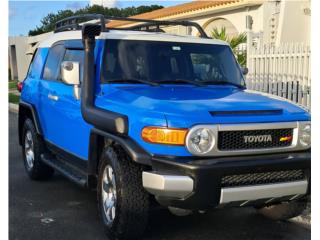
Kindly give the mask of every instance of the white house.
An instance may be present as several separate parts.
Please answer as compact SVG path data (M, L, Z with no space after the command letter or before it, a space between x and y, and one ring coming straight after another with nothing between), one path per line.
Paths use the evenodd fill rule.
M242 32L252 31L254 35L258 38L260 43L273 43L277 45L286 42L299 42L310 43L310 25L311 19L310 0L302 0L298 1L284 0L233 0L205 1L199 0L174 6L134 16L132 18L141 18L159 20L187 20L196 22L201 25L209 36L214 28L226 27L227 33L233 35ZM197 35L196 29L188 29L184 27L172 27L166 30L170 32L180 34L190 34ZM128 26L128 24L120 21L114 21L108 25L112 27Z

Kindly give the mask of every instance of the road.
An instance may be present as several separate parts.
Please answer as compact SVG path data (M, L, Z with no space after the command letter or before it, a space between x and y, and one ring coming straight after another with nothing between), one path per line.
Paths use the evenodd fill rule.
M9 240L42 240L93 239L98 240L106 239L98 217L96 205L96 193L79 187L58 174L48 181L42 182L37 182L29 180L24 170L21 153L17 137L17 115L10 112L9 117L9 211ZM274 239L279 240L296 240L311 239L310 225L296 221L274 222L266 219L259 215L251 208L236 208L224 210L215 210L203 215L199 215L184 217L177 217L170 214L165 210L158 210L151 213L149 226L145 236L145 240L165 240L169 239L176 240L229 240L233 239L242 240L249 240L253 239L266 240Z

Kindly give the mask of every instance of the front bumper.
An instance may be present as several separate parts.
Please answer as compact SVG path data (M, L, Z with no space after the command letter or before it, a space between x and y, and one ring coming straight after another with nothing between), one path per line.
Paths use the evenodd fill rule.
M298 152L249 156L227 157L201 159L197 158L184 158L152 157L152 172L143 172L143 184L146 190L153 194L162 205L195 210L203 210L221 205L234 205L238 206L259 205L263 205L296 199L303 196L310 194L310 178L311 156L310 151ZM303 170L305 174L306 178L297 181L255 185L249 186L241 186L226 188L221 186L221 181L224 176L242 174L272 172L275 171L287 171L289 170Z

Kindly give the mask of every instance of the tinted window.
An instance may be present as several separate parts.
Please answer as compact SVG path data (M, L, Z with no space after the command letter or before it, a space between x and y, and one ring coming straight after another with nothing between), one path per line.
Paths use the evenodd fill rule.
M79 62L80 68L80 80L82 83L83 75L83 70L84 56L84 52L83 50L79 50L67 49L65 55L63 59L63 61L70 61Z
M197 82L205 82L209 84L216 84L227 82L239 85L242 85L244 81L238 64L229 46L223 45L188 43L144 41L124 40L108 40L106 43L106 48L104 56L102 82L106 82L118 79L140 79L157 82L172 80L178 81L180 79L185 79Z
M61 61L63 57L64 53L64 47L61 43L60 45L56 45L51 48L50 48L46 62L43 74L43 79L52 80L58 80L58 78L60 75L60 67Z

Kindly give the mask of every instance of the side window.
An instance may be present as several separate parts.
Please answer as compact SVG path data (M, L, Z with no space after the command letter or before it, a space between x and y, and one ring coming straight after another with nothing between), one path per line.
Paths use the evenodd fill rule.
M82 82L83 78L83 73L84 55L84 50L72 49L67 49L65 55L63 59L63 61L70 61L79 62L80 68L80 82Z
M27 78L28 77L34 78L33 69L33 64L35 60L36 58L37 60L38 55L38 51L36 50L38 50L37 48L32 56L29 66L27 74Z
M62 59L64 55L64 45L60 44L58 45L56 45L50 48L47 59L45 65L43 75L43 79L50 80L58 80L58 79L60 75L60 66Z

